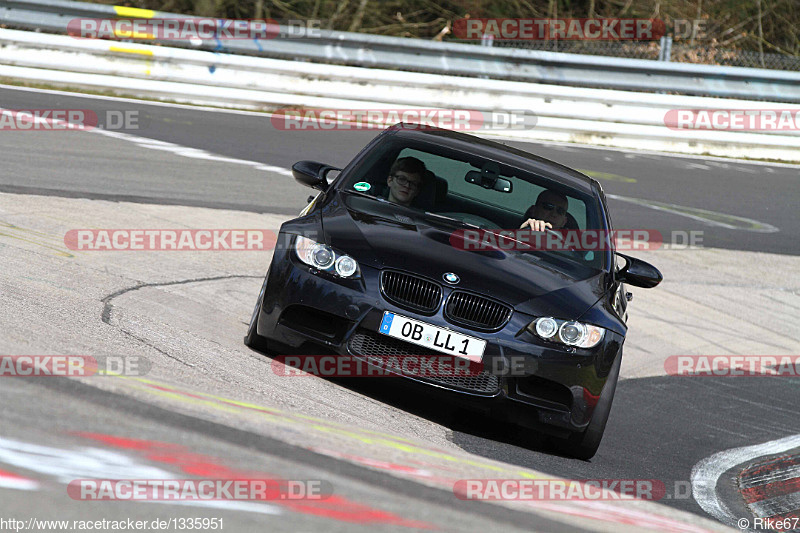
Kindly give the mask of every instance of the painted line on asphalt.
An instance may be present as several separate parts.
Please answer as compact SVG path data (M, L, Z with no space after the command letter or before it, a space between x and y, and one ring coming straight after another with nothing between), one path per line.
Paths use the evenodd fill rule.
M222 458L204 454L183 445L149 439L122 437L103 433L83 432L75 432L73 434L125 452L135 452L149 461L166 465L180 470L182 474L201 477L210 475L221 480L249 480L258 479L276 487L287 480L267 472L228 467ZM245 501L227 500L217 501L212 506L272 514L280 514L281 509L325 519L354 524L380 524L425 529L438 529L425 522L410 520L399 515L357 502L342 494L330 494L324 498L310 498L297 500L262 496L256 498L250 497L245 500L255 499L261 503L255 504ZM183 505L213 502L214 500L197 501L188 499L183 501ZM273 503L263 504L264 500ZM149 502L155 500L142 500ZM221 504L232 504L227 506Z
M767 223L743 217L701 209L673 204L609 194L608 198L636 204L656 210L668 212L700 221L708 225L721 227L729 229L768 233L778 232L779 228ZM88 131L134 143L141 147L169 152L186 157L238 164L250 166L258 170L262 170L288 176L293 176L291 170L280 167L262 164L257 162L216 155L203 150L183 146L168 142L141 137L126 133L116 132L100 129L96 129Z
M263 164L258 162L223 156L214 154L201 149L193 148L164 141L137 136L130 134L106 130L98 128L87 131L93 133L102 135L133 143L143 148L169 152L183 157L249 166L259 170L280 174L288 176L292 176L291 170L276 166Z
M721 500L717 491L717 484L720 478L724 473L740 464L752 461L760 457L782 453L800 446L800 434L760 444L731 449L716 453L700 461L692 468L691 477L694 498L703 510L721 522L732 527L736 527L738 517L734 516L729 507Z
M82 131L88 133L93 133L133 143L143 148L169 152L183 157L249 166L259 170L285 175L292 176L291 170L280 167L252 161L218 155L204 150L168 142L100 128L93 128ZM7 113L14 113L11 109L0 108L0 114Z
M19 490L37 490L40 484L32 479L26 478L10 472L2 470L0 470L0 488Z
M771 233L780 231L778 227L756 220L702 209L660 202L617 195L607 194L608 198L635 204L661 211L668 212L700 221L708 225L737 230L743 230L764 233ZM292 170L284 168L252 161L218 155L201 149L193 148L173 143L125 133L98 128L86 131L133 143L143 148L169 152L182 157L243 165L260 170L292 177ZM608 174L603 174L607 176L616 176L618 180L625 177ZM0 109L0 112L8 110Z
M738 481L740 491L747 505L755 517L776 519L785 515L796 516L800 509L800 455L781 456L750 466L739 474Z
M504 140L526 144L535 144L549 147L578 148L616 152L627 155L650 155L668 158L697 160L704 161L717 161L736 164L796 169L800 169L800 164L760 161L705 155L684 154L676 152L663 152L652 150L644 150L620 148L579 143L570 143L555 141L526 141L515 138L494 137L498 140ZM272 113L266 112L224 108L147 100L137 98L79 93L63 90L46 89L0 84L0 89L39 93L43 94L68 95L73 97L122 102L132 102L145 105L168 107L207 112L245 115L268 119L272 117Z
M606 194L607 198L635 204L655 210L667 212L700 221L707 225L736 230L742 230L763 233L772 233L781 231L776 227L767 223L743 217L708 210L649 200L610 194Z
M261 418L279 424L287 424L302 428L303 433L311 435L317 432L343 438L347 443L362 442L374 453L394 455L396 463L372 462L371 467L404 479L419 480L415 466L422 466L430 472L441 471L442 462L449 467L461 464L496 472L509 478L550 479L549 475L498 463L478 457L466 456L436 449L395 435L353 427L346 427L336 423L302 414L235 400L195 390L189 390L143 378L121 377L122 381L132 388L169 401L202 406L206 410L226 411L231 413L244 412L258 413ZM707 530L687 521L655 513L656 508L648 509L615 505L610 502L595 502L583 500L574 500L555 502L533 500L521 502L525 506L535 510L555 512L562 516L576 516L609 523L631 525L646 529L676 533L703 532ZM446 475L427 478L427 482L436 487L451 491L458 477L446 480ZM344 460L355 463L370 459L364 456L360 461ZM325 453L325 449L315 449L320 453ZM415 457L413 464L408 460ZM383 448L382 452L374 451Z
M78 479L104 479L112 473L115 477L133 479L154 479L164 480L176 478L170 472L134 459L127 455L113 451L91 447L73 448L65 448L40 445L8 438L0 437L0 462L22 469L29 470L54 478L61 484L66 484ZM220 501L202 500L172 501L130 500L139 503L158 503L172 505L181 505L275 515L282 515L282 510L273 504L236 501ZM36 481L0 470L0 488L23 490L36 490L41 487Z

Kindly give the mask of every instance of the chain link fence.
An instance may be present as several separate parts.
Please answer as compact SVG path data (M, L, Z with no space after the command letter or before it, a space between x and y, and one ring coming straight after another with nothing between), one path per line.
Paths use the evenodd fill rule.
M794 71L800 71L800 57L790 55L773 53L761 53L754 51L721 49L714 46L698 43L693 45L682 42L673 42L669 37L661 41L636 42L628 41L528 40L501 40L485 39L481 44L487 46L603 56L655 60L667 60L676 62L759 68ZM665 50L669 55L668 59L661 56Z
M686 44L672 43L671 60L679 62L709 64L729 66L773 69L777 70L800 71L800 57L790 55L773 53L760 53L755 51L741 50L728 50L709 47L693 46Z
M494 40L491 46L507 48L522 48L531 50L618 57L658 60L660 56L660 44L656 41L646 42L592 41L566 40L562 41L556 40L533 40L529 41L513 40Z

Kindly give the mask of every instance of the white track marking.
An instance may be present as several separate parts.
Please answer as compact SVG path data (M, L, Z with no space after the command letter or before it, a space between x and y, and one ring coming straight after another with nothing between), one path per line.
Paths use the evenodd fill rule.
M87 447L79 449L63 449L4 438L0 438L0 463L10 464L19 469L29 470L58 479L63 484L78 479L173 479L177 477L165 470L143 463L123 454L109 450Z
M218 155L199 149L168 142L100 128L96 128L85 131L133 143L143 148L169 152L179 156L249 166L258 170L275 173L291 177L292 173L290 169L252 161ZM752 231L767 233L780 231L774 226L751 219L705 210L664 203L609 194L608 198L619 200L644 206L652 209L669 212L697 220L709 225L722 227L730 229ZM727 218L728 220L741 222L752 227L743 227L721 222L718 218ZM10 110L0 108L0 114Z
M745 484L746 488L750 488L777 482L785 481L800 477L800 465L795 465L795 466L782 470L778 473L770 472L769 473L756 476L750 476Z
M0 471L0 488L19 490L36 490L40 487L36 481L1 470Z
M175 475L159 468L151 466L119 452L91 447L85 447L78 449L64 449L38 445L12 439L0 438L0 463L10 464L22 469L31 470L45 475L54 477L64 484L79 479L176 479ZM157 503L173 505L182 505L275 515L282 514L281 509L271 504L241 501L214 500L190 501L130 500L139 503ZM11 488L25 490L37 490L38 482L17 476L3 476L4 471L0 471L0 488Z
M259 170L285 175L292 176L291 170L276 166L263 164L258 162L222 156L199 149L184 146L168 142L115 131L111 131L100 128L95 128L75 131L98 134L133 143L144 148L169 152L183 157L208 160L249 166ZM12 110L0 108L0 114L10 114ZM51 122L61 124L65 122L52 120ZM42 119L35 119L39 122L48 122Z
M611 194L606 194L607 198L618 200L639 205L653 209L668 212L703 222L707 225L722 227L728 229L750 231L762 233L771 233L778 232L779 228L769 224L752 219L696 208L667 203L629 197ZM739 226L720 221L720 219L726 219L731 222L739 222L744 224Z
M249 512L262 514L275 515L283 514L281 509L271 504L259 503L246 501L218 500L190 501L163 501L153 500L147 501L141 500L136 503L151 503L172 505L189 506L220 509L224 510L233 511Z
M291 170L280 167L270 165L266 165L258 162L222 156L211 153L204 150L188 147L164 141L156 140L124 133L97 128L97 129L88 130L89 133L94 133L130 142L144 148L170 152L177 155L190 158L237 164L249 166L259 170L271 172L289 176L293 176Z
M668 158L693 159L707 161L734 162L739 164L796 169L800 168L800 164L757 161L706 155L683 154L676 152L662 152L651 150L630 149L554 141L527 141L516 138L496 137L500 140L533 144L540 144L547 147L568 151L572 148L582 148L598 150L604 150L626 154L645 155L653 155ZM198 105L193 105L145 100L137 98L120 97L79 93L55 90L24 87L0 84L0 89L47 94L66 95L83 98L111 101L128 102L134 102L145 105L179 108L198 111L244 115L270 118L273 114L265 112L220 108Z
M703 459L692 468L691 477L694 498L700 506L709 514L724 524L736 527L736 522L739 517L735 517L725 503L720 500L716 489L718 481L723 473L739 465L753 460L759 457L782 453L800 446L800 435L794 435L785 438L761 444L722 451Z
M772 498L750 503L748 505L753 513L757 517L770 517L789 513L797 510L800 506L800 493L796 492L794 493L778 496Z

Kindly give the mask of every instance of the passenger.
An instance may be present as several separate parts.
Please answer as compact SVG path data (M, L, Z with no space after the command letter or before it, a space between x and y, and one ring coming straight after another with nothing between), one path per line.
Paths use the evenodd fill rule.
M419 159L412 157L404 157L396 160L392 166L388 178L387 176L388 194L387 199L392 202L405 206L410 206L413 201L418 195L423 185L427 170L424 163Z

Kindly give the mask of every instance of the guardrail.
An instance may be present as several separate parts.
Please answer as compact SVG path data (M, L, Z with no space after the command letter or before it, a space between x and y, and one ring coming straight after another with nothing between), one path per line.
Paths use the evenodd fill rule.
M551 84L651 92L668 92L681 94L800 103L800 73L760 69L687 64L501 48L344 32L320 31L318 36L312 37L246 41L218 39L201 43L200 48L237 54L289 59L302 59L356 66ZM183 16L144 10L64 0L0 0L0 21L14 27L65 33L68 21L77 17L174 18Z
M0 76L6 77L185 102L262 110L293 106L340 109L433 108L490 111L527 110L538 117L537 125L530 129L480 132L521 140L553 140L610 146L795 161L800 147L800 131L757 133L726 131L674 130L665 126L665 116L671 109L751 109L765 106L763 102L555 86L500 80L471 78L293 61L101 40L78 39L66 36L0 29ZM784 108L791 107L800 113L800 106L779 105Z

